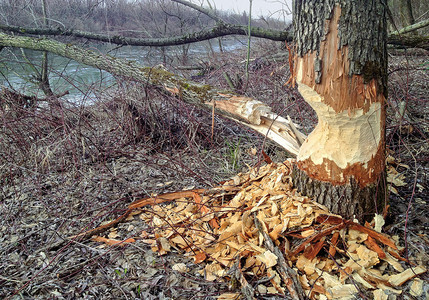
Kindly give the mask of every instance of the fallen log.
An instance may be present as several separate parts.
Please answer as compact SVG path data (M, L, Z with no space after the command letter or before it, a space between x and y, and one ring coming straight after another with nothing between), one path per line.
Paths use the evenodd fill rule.
M284 149L296 156L301 142L306 136L297 130L298 125L294 125L287 119L272 112L270 107L256 99L235 95L230 92L220 90L214 87L193 82L160 68L143 67L135 62L120 59L107 55L100 54L77 46L43 38L38 38L15 36L0 33L0 47L16 47L42 51L47 51L108 72L112 74L154 86L165 92L175 96L185 102L216 113L249 127L277 143Z

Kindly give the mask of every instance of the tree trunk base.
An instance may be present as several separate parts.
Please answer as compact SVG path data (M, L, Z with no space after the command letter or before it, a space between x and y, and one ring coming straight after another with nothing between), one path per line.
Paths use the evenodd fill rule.
M301 194L313 198L313 200L327 207L333 213L338 214L345 218L352 219L356 219L362 222L373 218L375 213L382 214L384 208L387 204L387 197L385 200L386 190L386 183L383 176L379 183L370 184L364 187L360 187L352 178L348 183L341 185L333 185L332 183L320 181L310 177L303 171L294 164L294 169L292 174L293 182L295 186Z

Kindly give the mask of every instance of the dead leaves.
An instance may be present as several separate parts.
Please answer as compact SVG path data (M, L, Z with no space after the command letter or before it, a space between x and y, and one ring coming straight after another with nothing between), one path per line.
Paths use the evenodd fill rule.
M100 242L104 243L110 246L118 246L122 247L130 243L136 242L135 241L135 239L131 238L121 241L122 240L110 239L98 236L93 236L92 239L93 241Z

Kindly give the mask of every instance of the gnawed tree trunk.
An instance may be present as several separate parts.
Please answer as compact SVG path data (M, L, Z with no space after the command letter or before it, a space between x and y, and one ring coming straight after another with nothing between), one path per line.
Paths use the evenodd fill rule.
M299 92L318 114L318 124L301 147L297 158L298 162L294 174L294 180L299 190L325 205L333 212L348 218L355 217L362 220L366 216L372 214L384 204L386 194L384 177L385 161L385 101L387 93L387 55L386 46L387 36L385 12L385 4L380 0L365 1L361 0L330 0L326 1L296 0L294 8L294 19L296 46L295 73Z
M128 78L158 87L165 92L173 94L185 102L207 109L229 118L251 128L272 140L289 152L296 155L302 142L306 136L297 130L298 125L294 125L290 119L286 119L272 112L269 106L255 99L235 95L227 91L222 91L209 85L198 84L159 68L143 67L134 62L120 59L107 55L103 55L90 50L44 38L37 38L14 36L8 35L0 32L0 47L15 47L43 51L47 51L108 72L112 74Z

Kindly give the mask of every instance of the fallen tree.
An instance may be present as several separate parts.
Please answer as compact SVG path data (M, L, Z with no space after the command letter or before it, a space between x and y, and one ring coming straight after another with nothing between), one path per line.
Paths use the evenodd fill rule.
M88 39L93 41L106 42L120 45L143 46L151 46L158 47L175 46L198 42L231 35L237 35L248 36L247 26L222 23L217 23L214 27L196 32L186 34L178 36L159 38L136 38L126 37L119 35L109 35L64 28L37 28L16 26L0 24L0 30L11 32L22 35L36 35L65 36ZM398 32L394 32L388 35L388 44L401 47L414 47L429 50L429 35L405 35L405 34L429 25L429 19L402 29ZM287 41L289 42L293 40L293 36L291 32L274 30L257 27L251 27L251 36L275 41Z
M123 60L108 55L104 55L74 45L62 43L51 39L14 36L0 33L0 47L15 47L43 51L47 51L108 72L115 75L153 85L167 93L171 93L187 103L192 104L224 116L243 124L266 136L294 155L296 155L302 142L306 136L297 130L298 125L294 125L291 121L273 113L270 107L256 99L238 96L230 92L217 89L209 85L204 85L190 81L182 77L159 68L143 67L134 62Z

